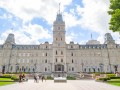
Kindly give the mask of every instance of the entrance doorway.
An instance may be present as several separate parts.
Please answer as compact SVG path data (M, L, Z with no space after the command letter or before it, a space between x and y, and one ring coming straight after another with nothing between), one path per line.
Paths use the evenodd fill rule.
M62 71L63 73L64 69L64 65L60 64L56 64L58 65L55 65L55 71Z

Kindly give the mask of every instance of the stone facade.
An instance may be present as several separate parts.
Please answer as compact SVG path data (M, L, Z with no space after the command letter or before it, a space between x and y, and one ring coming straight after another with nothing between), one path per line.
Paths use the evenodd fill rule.
M48 73L48 74L56 72L74 73L83 72L113 72L117 71L120 72L120 45L115 43L110 33L106 33L105 36L105 40L104 44L100 44L99 41L95 40L89 40L85 45L75 44L73 43L75 42L71 42L68 44L66 44L65 37L65 23L62 18L62 14L60 13L58 13L56 19L53 24L53 42L54 43L50 44L47 42L43 43L45 44L35 45L21 45L15 44L14 34L9 34L4 44L0 45L0 72L31 72Z

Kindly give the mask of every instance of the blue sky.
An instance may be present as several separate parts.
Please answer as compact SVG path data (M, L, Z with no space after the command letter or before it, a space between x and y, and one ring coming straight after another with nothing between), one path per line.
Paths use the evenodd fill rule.
M15 34L15 40L16 44L38 44L43 43L46 41L52 43L52 35L53 23L56 18L56 15L58 11L59 5L60 2L61 4L61 10L64 20L66 24L66 42L69 43L70 41L74 41L76 43L82 44L86 44L87 41L91 39L91 32L92 34L92 39L96 39L97 40L101 42L99 43L104 43L104 35L106 32L110 32L116 41L116 44L120 42L119 38L119 34L117 32L115 33L109 30L109 24L110 17L107 13L109 5L109 0L0 0L0 44L3 44L5 40L9 33L11 33Z

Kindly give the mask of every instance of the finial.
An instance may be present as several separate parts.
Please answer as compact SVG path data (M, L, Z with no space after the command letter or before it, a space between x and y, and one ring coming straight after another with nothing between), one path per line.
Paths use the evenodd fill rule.
M92 39L92 32L91 34L91 41Z
M59 3L59 15L60 13L60 4L62 3Z
M11 33L13 33L13 26L11 29Z

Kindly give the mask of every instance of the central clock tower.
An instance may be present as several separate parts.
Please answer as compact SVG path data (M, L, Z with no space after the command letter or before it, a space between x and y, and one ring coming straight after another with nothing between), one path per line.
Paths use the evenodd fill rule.
M62 74L64 74L64 72L67 72L66 65L66 49L65 34L65 22L63 20L62 15L59 10L59 14L58 12L56 19L53 24L53 59L52 72L54 72L54 75L57 76L58 74L58 76L62 75L63 76Z

